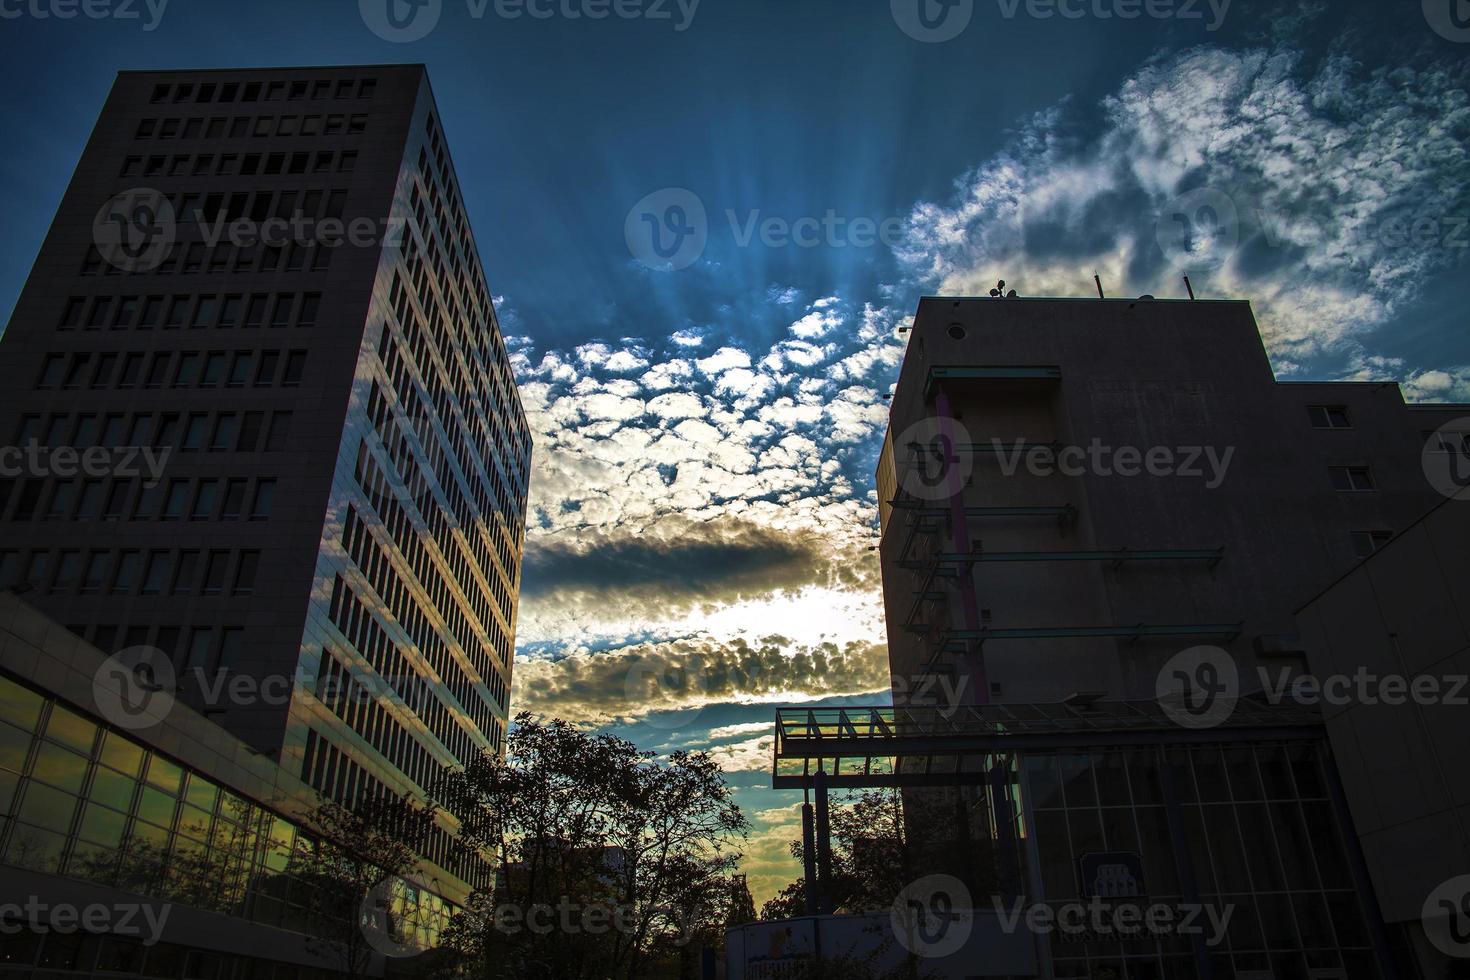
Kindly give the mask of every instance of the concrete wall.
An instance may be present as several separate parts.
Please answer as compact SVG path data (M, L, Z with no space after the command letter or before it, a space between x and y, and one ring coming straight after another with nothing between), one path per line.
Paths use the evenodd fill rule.
M1459 695L1455 704L1427 692L1425 698L1402 697L1373 683L1353 687L1348 703L1325 703L1323 711L1353 818L1386 919L1416 929L1427 897L1446 879L1470 871L1470 770L1465 766L1464 749L1470 742L1470 692L1463 679L1470 675L1470 493L1445 501L1366 561L1306 603L1297 615L1312 674L1320 679L1363 672L1377 677L1432 678L1442 695Z

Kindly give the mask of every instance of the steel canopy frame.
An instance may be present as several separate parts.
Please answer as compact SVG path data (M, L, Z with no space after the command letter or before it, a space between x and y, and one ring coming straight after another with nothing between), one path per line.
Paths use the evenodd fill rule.
M1275 706L1242 699L1227 724L1216 728L1187 729L1172 721L1158 701L1098 702L1085 708L1061 703L969 706L949 713L936 708L866 707L824 709L778 708L772 775L773 789L811 789L816 771L822 770L832 788L931 787L984 784L996 755L1113 747L1320 740L1324 733L1318 713L1301 706Z

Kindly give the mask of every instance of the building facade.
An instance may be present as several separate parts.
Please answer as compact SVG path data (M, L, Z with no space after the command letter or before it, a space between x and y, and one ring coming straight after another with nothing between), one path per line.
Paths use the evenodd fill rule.
M1424 446L1440 428L1470 414L1465 405L1406 405L1396 384L1289 384L1276 381L1247 302L1133 300L923 299L913 325L877 474L893 707L778 712L773 786L817 790L820 829L827 788L900 787L914 838L928 838L925 886L953 891L931 907L990 909L992 901L1062 909L1162 909L1161 928L1036 929L1034 975L1053 977L1412 977L1418 967L1402 936L1387 930L1345 785L1317 708L1275 688L1308 670L1296 605L1387 544L1442 498L1425 474ZM1171 927L1185 908L1221 923L1194 933ZM914 948L922 966L945 946L932 938ZM951 975L1010 975L978 961Z
M1470 782L1460 754L1470 740L1470 529L1470 490L1442 503L1304 605L1297 614L1312 676L1323 683L1323 714L1333 754L1343 775L1349 807L1385 918L1426 978L1470 976Z
M0 426L12 461L0 486L0 588L11 588L102 652L161 650L187 704L328 798L350 804L366 795L422 793L438 771L504 746L532 442L424 67L392 66L119 73L0 343ZM454 868L477 884L483 871ZM448 843L428 857L447 861Z
M308 854L313 811L320 799L312 787L185 705L176 705L152 726L118 725L116 706L124 691L99 651L13 595L0 594L0 977L149 977L206 980L329 980L350 976L384 976L402 949L393 945L373 946L366 931L355 950L342 941L359 926L360 909L335 907L322 897ZM406 950L426 949L436 943L469 886L426 862L381 893Z

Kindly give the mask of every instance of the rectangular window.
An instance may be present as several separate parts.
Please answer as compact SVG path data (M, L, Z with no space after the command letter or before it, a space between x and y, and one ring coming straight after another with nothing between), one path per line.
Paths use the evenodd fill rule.
M172 564L170 552L161 550L150 551L146 571L143 578L142 593L149 595L161 594L167 587Z
M219 481L207 479L200 481L190 515L190 520L207 520L212 516L218 493Z
M179 520L183 518L189 496L189 480L175 479L170 481L163 514L163 520Z
M1376 486L1370 468L1366 466L1331 466L1329 470L1334 489L1340 492L1362 492L1375 490Z
M1313 405L1308 407L1309 416L1314 428L1335 429L1351 428L1350 416L1346 406L1338 405Z
M229 552L221 550L209 551L206 567L202 595L218 595L224 591L229 560Z
M270 517L276 486L276 479L262 479L258 481L250 515L252 520L264 520Z
M306 293L303 297L297 319L297 325L304 328L315 327L322 294L316 293Z
M306 357L306 351L293 350L289 352L286 362L282 382L282 386L297 386L301 383L304 373L304 368Z
M1355 556L1361 559L1369 557L1389 542L1393 536L1392 531L1380 530L1351 531L1352 540Z
M242 552L236 571L233 593L239 595L247 595L252 594L258 568L260 555L259 551L251 550Z
M176 594L189 594L194 587L198 572L198 567L200 552L196 550L185 550L180 552L173 583L172 591Z

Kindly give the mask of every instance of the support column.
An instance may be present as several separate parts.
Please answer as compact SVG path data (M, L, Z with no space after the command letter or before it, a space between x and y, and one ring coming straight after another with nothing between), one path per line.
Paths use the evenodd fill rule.
M815 825L817 873L820 882L817 902L819 916L833 913L833 901L831 875L830 831L827 784L827 775L823 769L819 768L814 777L816 804Z

